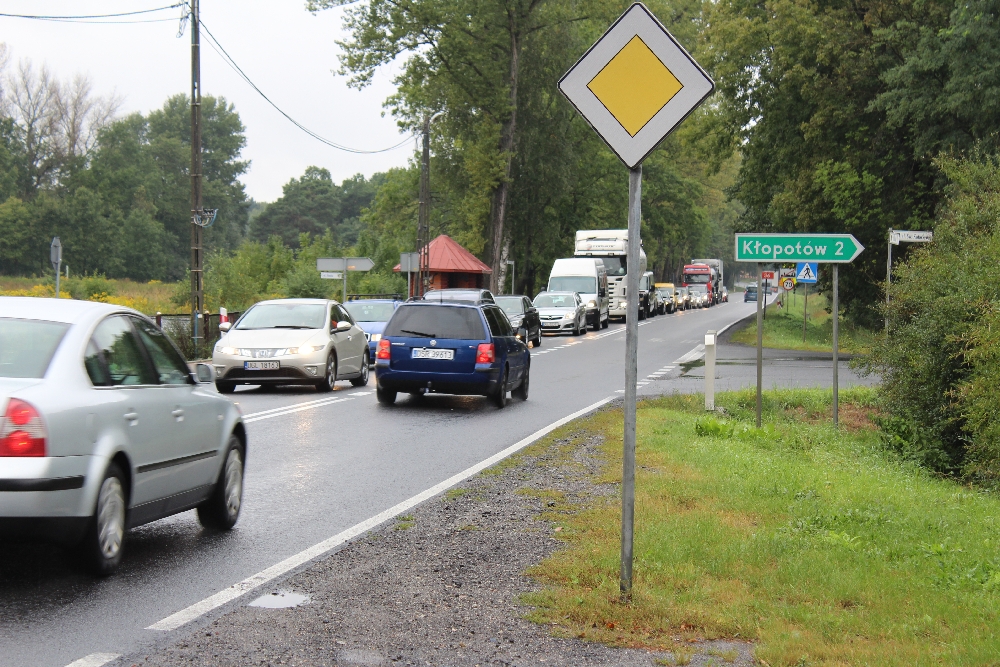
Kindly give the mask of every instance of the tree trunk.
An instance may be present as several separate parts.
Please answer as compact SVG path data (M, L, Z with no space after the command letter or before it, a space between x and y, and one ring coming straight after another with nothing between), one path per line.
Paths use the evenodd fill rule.
M504 172L501 180L494 192L491 210L491 236L490 240L492 273L490 283L492 292L499 293L505 284L506 272L506 261L509 254L509 242L506 238L505 222L508 205L511 172L516 131L519 54L520 45L517 31L511 25L511 53L509 86L510 84L510 117L502 127L499 148L504 160Z

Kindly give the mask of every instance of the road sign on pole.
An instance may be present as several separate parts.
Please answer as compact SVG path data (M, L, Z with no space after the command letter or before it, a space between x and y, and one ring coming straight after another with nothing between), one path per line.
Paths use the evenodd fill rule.
M791 291L795 286L795 279L793 278L787 277L782 279L781 286L786 291Z
M634 3L559 81L558 87L628 168L637 167L659 143L711 94L715 84L708 75L642 3Z
M796 277L796 282L804 284L815 284L818 279L818 263L814 262L801 262L797 264L795 279Z
M347 299L347 271L360 271L365 272L371 270L375 264L370 258L364 257L342 257L340 258L317 258L316 262L317 270L321 272L321 278L323 272L341 272L343 280L343 296L342 303L345 303Z
M559 88L629 169L628 226L628 265L635 267L639 264L641 207L641 163L662 140L708 97L714 88L714 82L643 4L636 2L618 19L559 81ZM632 584L635 463L639 273L631 270L626 277L626 327L620 591L623 599L630 599Z
M815 277L818 263L832 263L833 386L833 424L838 425L838 374L839 352L838 348L839 322L838 264L852 262L865 249L851 234L753 234L735 234L736 252L735 257L736 261L761 263L765 261L798 262L798 273L812 273ZM758 384L757 425L761 422L761 402L760 397L762 381L762 317L758 317ZM799 280L808 284L816 280ZM761 296L758 290L758 305ZM805 319L803 332L805 337Z
M924 243L933 241L933 232L927 231L914 231L894 230L889 228L889 239L887 265L886 298L887 309L889 304L889 287L891 283L892 246L903 242ZM888 332L889 324L888 309L885 318L885 328Z
M771 261L794 262L850 263L865 249L851 234L736 234L736 261L751 262L766 262Z

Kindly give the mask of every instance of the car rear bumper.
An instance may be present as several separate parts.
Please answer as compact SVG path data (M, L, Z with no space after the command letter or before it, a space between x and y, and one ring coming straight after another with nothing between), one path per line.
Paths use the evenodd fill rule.
M96 494L95 481L88 484L88 480L95 480L100 477L103 460L92 456L64 456L60 457L48 457L0 458L0 535L7 535L9 531L24 532L19 524L51 519L87 519L92 511L91 505Z
M391 369L384 360L376 363L376 379L378 387L384 390L413 393L417 392L440 393L459 395L489 395L494 391L499 381L500 370L498 366L488 366L478 367L474 373L432 373L416 371L403 371Z

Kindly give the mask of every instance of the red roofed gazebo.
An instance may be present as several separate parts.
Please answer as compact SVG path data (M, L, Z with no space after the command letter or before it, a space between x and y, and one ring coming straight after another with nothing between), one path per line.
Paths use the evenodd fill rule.
M429 259L430 289L459 288L483 288L487 278L492 272L491 268L447 235L442 234L429 243ZM410 296L417 293L418 287L414 279ZM397 264L393 270L399 273L401 265Z

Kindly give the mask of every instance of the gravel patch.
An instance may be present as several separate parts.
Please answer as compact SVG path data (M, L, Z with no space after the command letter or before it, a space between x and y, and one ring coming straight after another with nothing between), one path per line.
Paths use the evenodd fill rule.
M528 609L519 602L519 595L539 587L522 573L562 546L553 526L541 514L561 511L552 497L565 497L557 504L586 502L596 496L617 493L617 487L593 482L600 465L596 437L571 447L575 439L558 440L515 457L414 509L411 513L351 543L330 556L248 598L239 606L172 645L161 646L151 653L129 657L120 664L163 667L184 665L225 666L288 665L315 666L353 665L388 666L652 665L754 665L749 643L717 641L686 644L677 655L611 647L552 635L547 628L522 619ZM303 604L286 608L248 606L259 596L292 592L305 597Z

